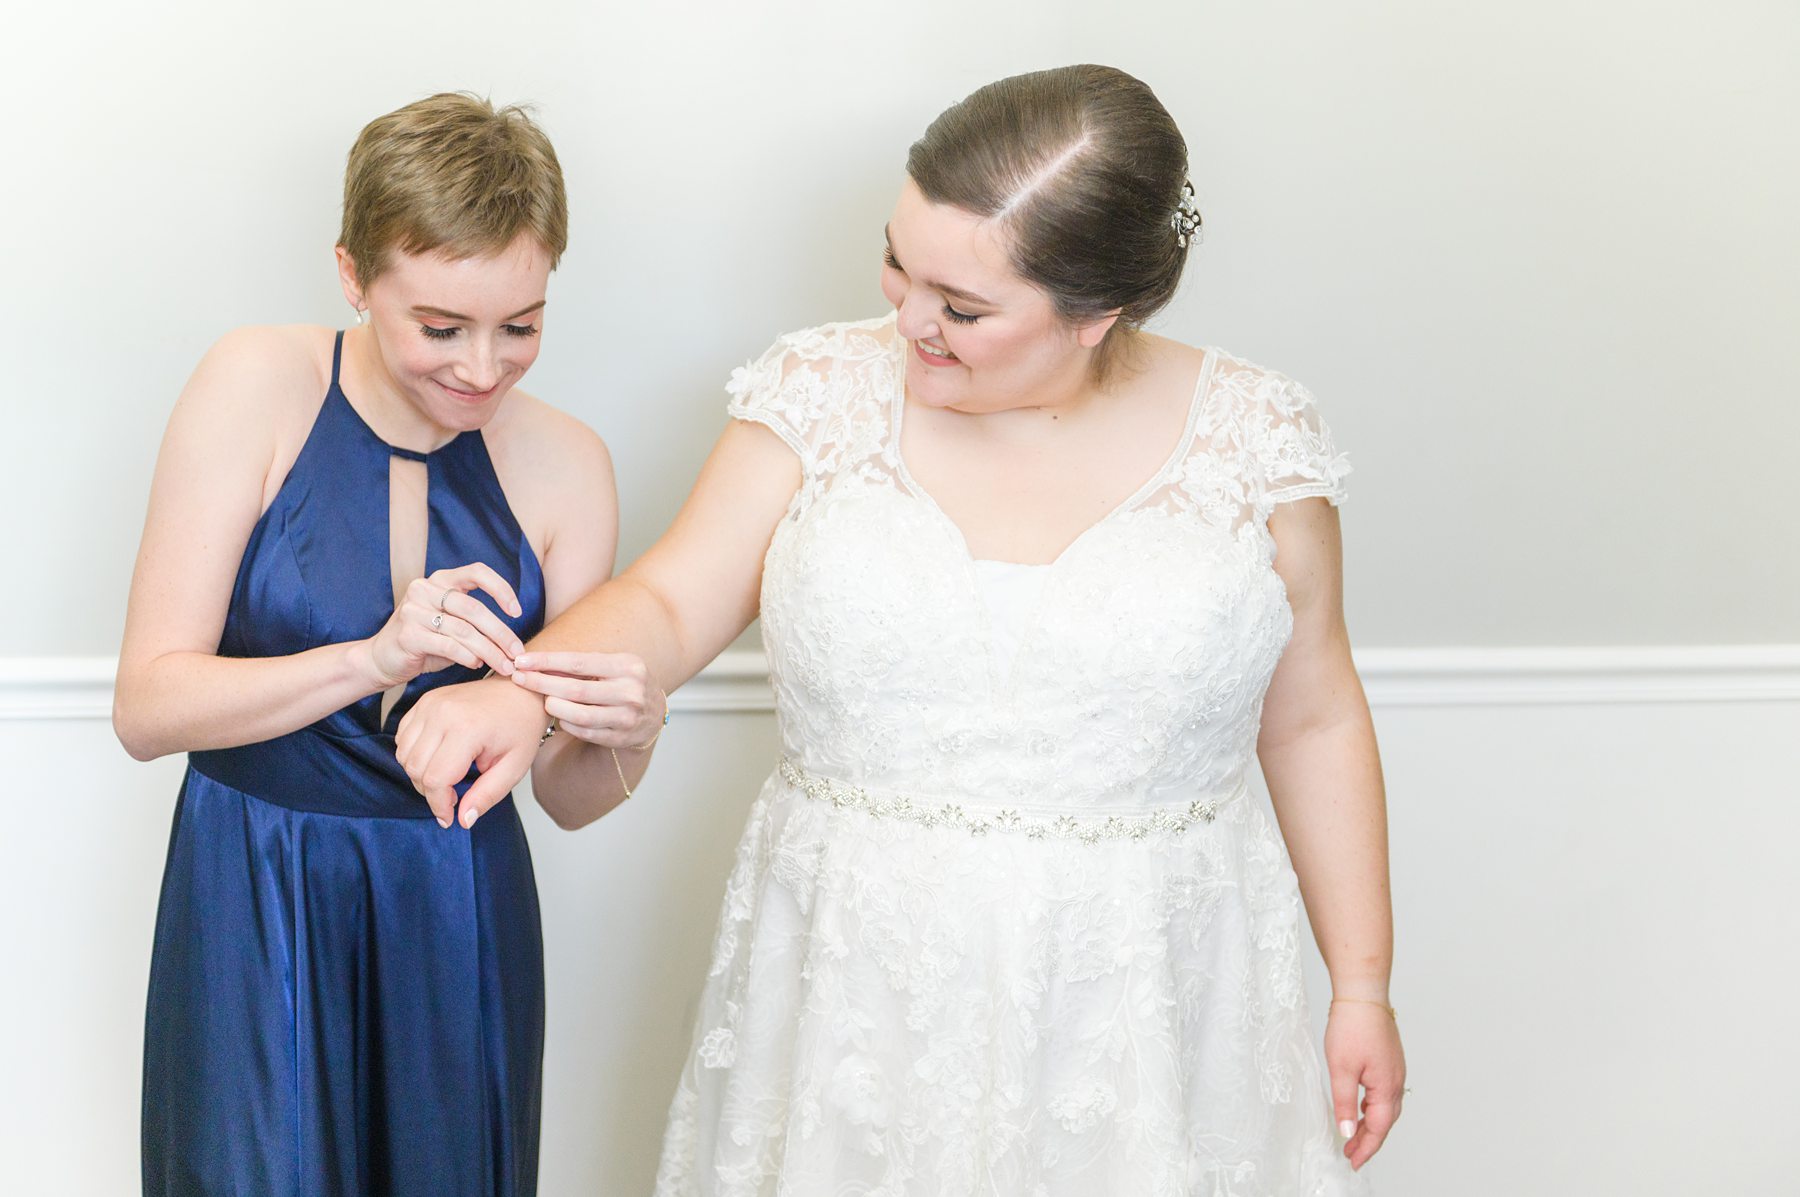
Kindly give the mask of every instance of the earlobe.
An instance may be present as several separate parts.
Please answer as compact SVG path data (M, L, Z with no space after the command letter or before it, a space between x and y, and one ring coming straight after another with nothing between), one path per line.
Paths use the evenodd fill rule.
M1077 335L1078 342L1083 348L1092 349L1098 347L1122 314L1118 309L1092 323L1078 328Z

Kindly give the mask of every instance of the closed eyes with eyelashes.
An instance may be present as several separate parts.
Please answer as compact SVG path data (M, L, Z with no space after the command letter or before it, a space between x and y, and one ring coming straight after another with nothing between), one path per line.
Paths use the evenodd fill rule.
M942 314L948 319L955 323L969 325L976 323L981 316L966 313L956 310L947 303L942 306ZM883 252L884 261L887 267L903 274L905 270L898 261L891 248L886 248Z
M460 330L454 327L444 328L421 324L419 332L429 340L447 340L453 338ZM528 338L538 335L539 329L536 325L518 325L509 324L501 326L504 332L513 337Z

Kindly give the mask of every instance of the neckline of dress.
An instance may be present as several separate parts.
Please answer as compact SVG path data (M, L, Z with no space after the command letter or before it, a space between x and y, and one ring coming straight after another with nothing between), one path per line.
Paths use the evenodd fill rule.
M978 558L971 558L971 563L978 567L986 567L992 570L1020 571L1041 570L1050 568L1052 562L1040 563L1027 563L1013 562L996 559Z
M340 385L334 385L332 391L350 413L356 424L366 436L392 456L407 460L425 463L438 459L458 445L474 430L467 430L458 433L448 441L434 449L425 451L412 450L387 441L378 433L350 400Z
M1189 453L1202 408L1202 401L1217 357L1214 346L1202 347L1203 356L1190 397L1184 428L1168 457L1138 488L1071 539L1054 558L1046 562L1016 562L974 557L963 529L945 512L928 490L913 477L905 459L901 444L906 401L905 368L906 339L899 334L896 320L894 331L895 380L891 397L890 434L897 476L906 490L926 505L952 534L965 560L972 565L986 563L1050 569L1061 564L1084 540L1118 516L1131 509L1159 487L1168 474Z
M420 451L399 446L389 442L376 431L364 415L349 398L341 382L341 370L345 330L337 331L329 391L339 399L353 416L356 423L369 438L386 449L390 455L417 462L428 462L449 450L463 440L472 430L458 432L443 444L432 450Z

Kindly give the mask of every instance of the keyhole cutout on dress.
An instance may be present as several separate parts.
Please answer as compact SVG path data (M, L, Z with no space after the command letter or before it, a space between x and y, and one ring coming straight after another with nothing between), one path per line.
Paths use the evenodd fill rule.
M429 516L428 493L428 469L425 462L391 455L389 459L389 537L391 581L395 607L399 606L410 582L425 575ZM380 709L381 724L385 726L388 716L405 691L405 683L384 691ZM428 671L442 666L441 659L432 658L425 665Z

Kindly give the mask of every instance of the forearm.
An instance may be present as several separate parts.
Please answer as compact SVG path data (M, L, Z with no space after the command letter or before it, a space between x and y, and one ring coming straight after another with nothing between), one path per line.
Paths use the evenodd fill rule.
M644 663L653 681L666 693L678 688L710 660L684 631L674 609L654 585L642 578L635 566L584 596L527 643L526 654L557 652L611 652L636 654Z
M654 748L613 750L567 737L556 737L540 751L532 768L533 793L538 803L559 827L573 831L610 813L637 789L647 770Z
M1335 996L1387 1002L1393 947L1385 800L1377 746L1366 706L1358 700L1334 718L1281 741L1258 745L1262 766L1318 944L1330 974Z
M576 651L633 653L645 663L651 688L665 697L701 668L710 655L685 635L673 607L649 581L630 569L580 600L528 644L527 653ZM533 791L540 805L562 827L573 830L606 815L635 791L649 766L654 747L612 749L570 737L556 737L539 754L533 768Z
M115 689L113 720L119 739L134 758L146 761L169 753L227 748L272 739L308 725L382 688L368 659L366 640L324 646L289 656L260 658L231 658L195 651L166 652L142 662L121 665Z

